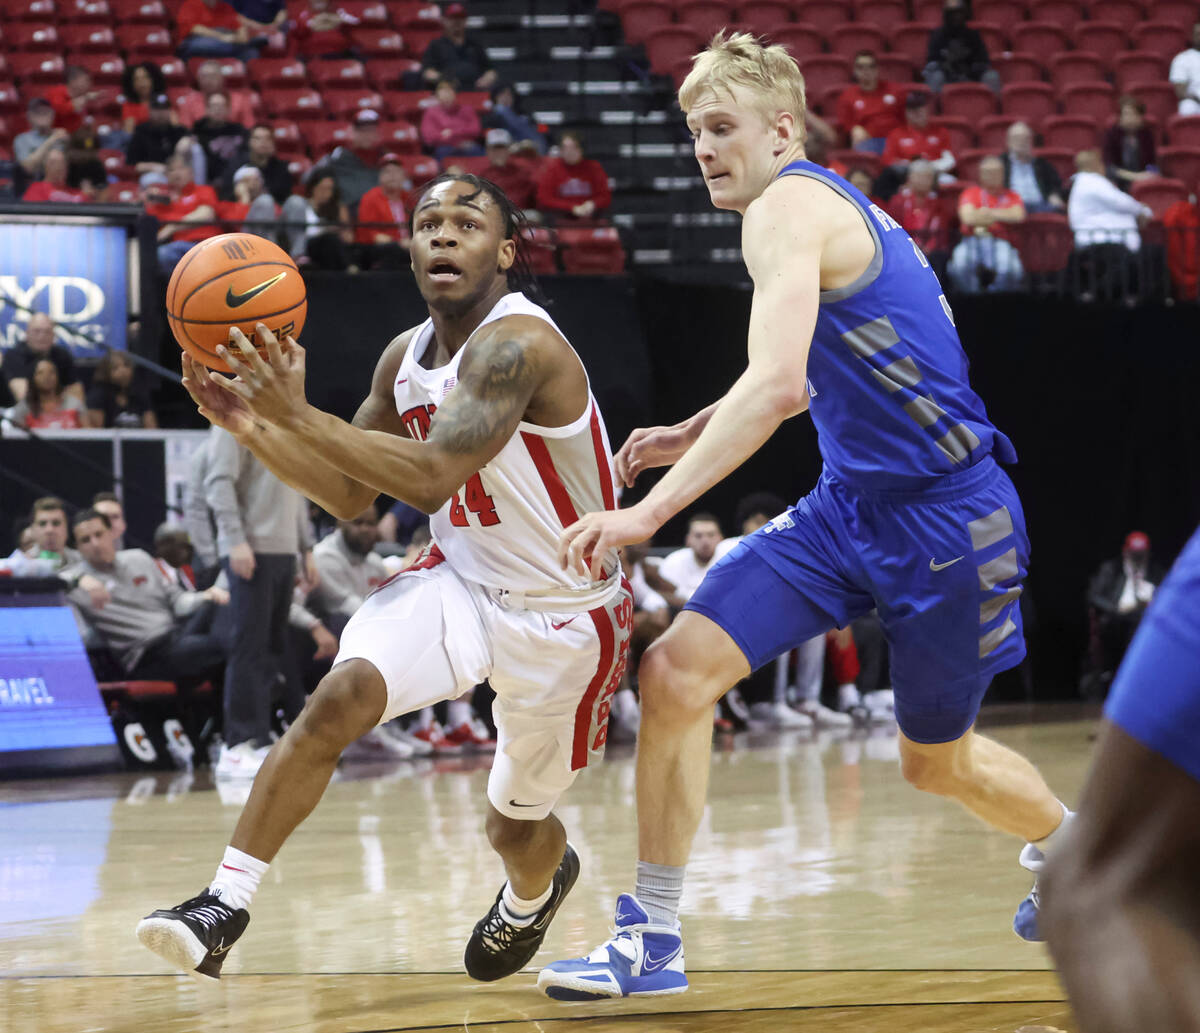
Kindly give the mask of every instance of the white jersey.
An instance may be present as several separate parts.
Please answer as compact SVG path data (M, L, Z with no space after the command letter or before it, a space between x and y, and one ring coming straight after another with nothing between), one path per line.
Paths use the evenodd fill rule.
M587 610L607 602L621 587L616 549L604 561L605 580L597 581L560 567L557 541L562 530L588 512L616 508L611 450L601 415L589 388L587 406L581 415L568 426L548 428L521 421L510 441L431 518L432 540L463 579L524 599L525 608L544 610ZM419 361L435 339L431 318L416 329L397 374L394 389L397 410L409 434L416 440L426 440L434 412L456 386L459 366L475 335L443 366L426 370ZM505 316L520 315L541 318L563 336L546 311L517 292L503 296L475 331Z

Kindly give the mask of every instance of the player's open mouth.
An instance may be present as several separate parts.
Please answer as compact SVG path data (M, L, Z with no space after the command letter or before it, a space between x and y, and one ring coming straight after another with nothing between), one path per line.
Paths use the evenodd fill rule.
M706 180L709 185L720 181L728 177L729 174L725 173L720 173L718 174L709 175Z
M447 259L439 258L432 262L426 271L429 278L437 282L454 282L462 276L462 271L452 262Z

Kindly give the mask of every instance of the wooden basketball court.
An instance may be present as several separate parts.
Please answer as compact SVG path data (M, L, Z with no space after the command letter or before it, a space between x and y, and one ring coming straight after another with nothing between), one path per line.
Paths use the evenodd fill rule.
M344 764L317 811L281 852L255 899L250 927L228 958L221 983L202 985L171 972L132 935L140 916L196 894L213 874L247 789L214 786L209 772L0 783L0 1031L28 1033L277 1033L359 1033L410 1030L693 1033L792 1030L858 1033L1074 1033L1073 1020L1044 948L1018 941L1010 917L1031 883L1016 861L1021 844L988 831L956 806L911 790L898 775L894 732L839 738L798 734L742 735L715 754L710 804L689 869L683 916L691 991L659 1000L559 1004L536 993L536 966L591 949L607 935L617 893L633 889L633 751L613 748L603 766L583 774L558 812L584 862L581 876L531 969L496 985L473 984L461 971L462 946L502 883L501 869L482 835L487 760ZM1004 712L986 711L990 734L1030 755L1062 797L1074 803L1087 767L1095 721L1079 709L1050 722L1006 724Z

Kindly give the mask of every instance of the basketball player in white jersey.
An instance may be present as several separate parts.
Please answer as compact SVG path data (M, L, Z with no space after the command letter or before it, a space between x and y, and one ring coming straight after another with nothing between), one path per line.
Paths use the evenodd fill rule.
M604 556L599 578L560 569L557 536L583 512L615 507L612 460L606 432L580 360L546 312L514 288L532 280L520 251L519 215L500 189L472 176L445 175L429 186L415 209L411 259L430 319L393 339L376 366L371 392L350 425L309 405L304 396L304 352L291 338L283 346L259 323L265 361L236 329L224 356L237 376L229 380L183 359L184 382L205 418L235 435L278 476L340 518L349 519L383 492L430 513L433 541L416 562L376 590L348 623L332 670L264 762L215 877L195 898L144 918L136 930L142 943L182 970L217 979L227 952L248 925L251 896L277 851L319 800L345 747L379 723L462 694L487 677L494 689L498 747L488 786L487 834L509 878L468 942L464 961L469 976L486 982L512 974L531 960L580 868L552 807L580 770L604 750L609 709L626 662L633 603L614 549Z

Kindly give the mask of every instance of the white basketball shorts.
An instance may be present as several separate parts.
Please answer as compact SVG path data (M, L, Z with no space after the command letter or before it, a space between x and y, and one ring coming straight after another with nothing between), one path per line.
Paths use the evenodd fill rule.
M355 658L369 661L385 678L389 700L380 723L441 701L458 697L486 679L497 694L492 713L498 730L498 746L488 785L488 799L497 810L514 819L539 820L548 816L560 795L570 786L579 770L602 755L607 736L609 711L627 662L633 605L627 581L607 605L581 612L551 613L500 605L494 592L460 577L434 546L423 560L392 577L369 596L344 629L335 665Z

